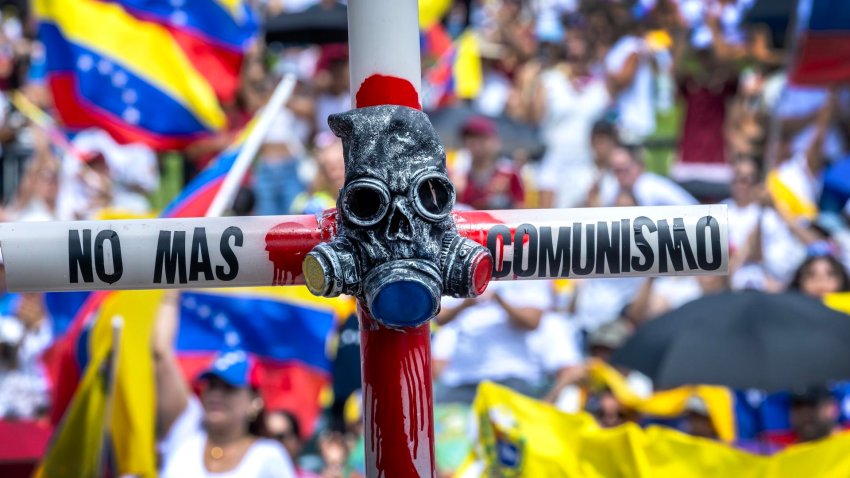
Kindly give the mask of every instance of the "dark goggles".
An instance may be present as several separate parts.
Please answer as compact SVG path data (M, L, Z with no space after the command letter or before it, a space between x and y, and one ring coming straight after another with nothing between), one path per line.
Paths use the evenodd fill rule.
M341 194L341 205L346 218L355 225L365 227L373 226L382 220L386 215L389 209L391 201L391 195L389 189L384 182L373 178L363 178L352 181L344 187ZM418 175L414 180L410 189L409 198L416 211L422 218L434 222L444 219L450 214L455 198L455 191L453 186L444 175L433 171L426 171Z

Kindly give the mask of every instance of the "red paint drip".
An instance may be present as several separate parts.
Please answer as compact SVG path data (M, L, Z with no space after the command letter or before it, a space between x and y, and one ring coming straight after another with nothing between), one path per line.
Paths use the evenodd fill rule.
M383 105L397 105L406 106L417 109L421 109L417 92L413 85L406 79L390 76L376 74L369 77L362 83L355 97L356 108Z
M430 376L431 364L430 329L427 323L417 327L398 330L385 327L376 322L361 303L359 309L361 336L361 350L363 389L363 402L366 444L366 476L403 477L434 477L435 454L433 444L433 405L432 384Z
M314 216L291 216L289 221L277 225L268 232L265 238L266 250L269 254L269 260L274 264L274 272L271 285L288 285L295 284L297 279L302 278L302 262L306 254L321 241L321 234Z

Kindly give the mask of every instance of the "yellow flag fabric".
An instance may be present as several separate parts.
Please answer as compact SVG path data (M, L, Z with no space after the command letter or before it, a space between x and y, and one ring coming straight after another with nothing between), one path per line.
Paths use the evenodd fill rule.
M843 292L841 293L837 293L827 294L824 298L824 303L829 307L846 314L850 314L850 292Z
M615 369L603 361L592 359L589 364L589 374L591 381L605 386L610 389L619 402L628 408L639 412L643 414L658 417L675 417L680 415L684 412L690 398L695 396L701 399L706 406L709 417L720 439L726 442L733 442L736 438L736 426L734 414L734 399L730 390L724 387L703 385L678 388L654 393L648 397L642 397L636 394L628 385L625 378Z
M109 385L108 383L109 349L104 352L92 357L77 391L63 419L46 456L39 469L34 476L38 478L73 478L102 476L101 466L102 446L104 442L104 424Z
M151 350L151 338L162 291L122 291L112 293L105 300L93 325L89 340L89 363L85 370L82 381L45 457L39 476L46 478L76 478L102 476L96 472L104 435L105 406L108 401L105 371L112 348L112 318L119 316L124 318L114 379L113 411L110 424L111 438L106 444L112 454L111 462L119 475L130 475L141 478L152 478L156 476L155 433L155 391L154 368Z
M455 92L458 98L465 99L471 99L476 97L479 93L483 84L483 78L479 42L477 34L473 30L468 30L457 39L457 48L456 57L453 66L453 76L455 84Z
M123 291L113 294L105 302L101 310L101 317L113 317L119 315L124 318L124 330L122 334L116 377L115 405L112 419L113 445L118 474L146 478L156 476L155 429L155 401L156 395L151 340L163 291L153 290L149 291ZM95 341L109 341L109 331L104 335L104 329L109 329L108 321L100 321L105 323Z
M779 171L775 170L767 174L766 183L767 189L771 196L778 211L786 217L794 219L804 218L812 220L817 216L818 210L817 205L813 203L808 199L800 196L784 181L782 176Z
M447 13L452 4L452 0L419 0L419 25L421 30L426 30L442 20L442 19Z
M549 405L521 395L504 387L490 383L482 383L473 406L479 426L479 443L457 476L542 477L598 478L607 477L663 478L718 477L753 478L798 478L802 476L837 477L850 476L850 433L839 434L816 443L793 446L771 457L760 456L741 451L723 443L690 436L668 428L653 426L643 429L632 423L609 429L600 428L589 414L566 414ZM484 469L480 474L474 471L482 465Z

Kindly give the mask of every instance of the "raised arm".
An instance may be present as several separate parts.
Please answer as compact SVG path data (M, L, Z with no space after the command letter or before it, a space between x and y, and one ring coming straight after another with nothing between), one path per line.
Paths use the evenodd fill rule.
M174 348L174 343L179 324L179 291L169 290L164 293L158 312L157 320L153 338L153 347L157 393L157 434L161 437L166 435L175 421L187 407L190 391L188 385L183 377L178 364Z

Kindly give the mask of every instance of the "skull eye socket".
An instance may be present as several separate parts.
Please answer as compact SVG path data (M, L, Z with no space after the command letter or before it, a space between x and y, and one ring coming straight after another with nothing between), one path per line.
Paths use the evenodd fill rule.
M343 205L348 219L353 223L360 226L370 226L375 224L381 220L385 215L389 205L389 195L385 188L378 182L371 180L358 180L353 182L347 187L343 197Z
M414 190L414 203L418 211L423 217L433 220L439 220L445 218L450 214L455 198L455 191L453 186L446 178L441 175L435 174L430 174L425 176L418 181Z

